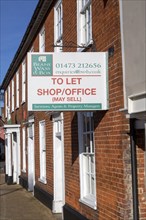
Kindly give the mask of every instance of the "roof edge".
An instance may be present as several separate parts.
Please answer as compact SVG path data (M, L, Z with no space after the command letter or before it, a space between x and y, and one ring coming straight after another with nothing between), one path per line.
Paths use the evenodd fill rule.
M7 72L1 85L0 86L0 90L4 89L5 91L11 79L14 75L27 52L29 48L30 48L33 41L37 34L40 27L53 1L54 0L39 0L39 1L34 12L30 21L24 34L20 44L9 67ZM43 17L42 15L43 13Z

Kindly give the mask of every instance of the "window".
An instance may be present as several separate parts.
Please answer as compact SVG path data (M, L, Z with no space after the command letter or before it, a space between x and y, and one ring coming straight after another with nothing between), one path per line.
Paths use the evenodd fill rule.
M39 52L45 52L45 28L43 27L40 32L39 35Z
M94 143L94 132L93 117L93 113L91 112L86 112L82 113L78 113L78 125L79 139L79 143L80 163L80 201L89 206L95 209L96 209L96 191L95 172L95 162Z
M92 23L91 6L91 0L77 0L77 35L78 45L84 46L88 46L89 44L93 43L92 38Z
M26 60L24 60L22 64L22 103L24 103L26 98Z
M11 100L10 95L10 84L8 87L8 100L7 113L7 119L10 120L11 119L10 108L10 98Z
M34 52L34 46L32 46L30 50L30 52Z
M12 98L11 96L12 103L11 110L14 111L14 78L12 81L11 94Z
M7 118L7 89L5 92L5 118Z
M55 23L54 30L54 35L55 33L54 40L55 40L54 44L59 47L56 47L56 52L62 51L62 46L61 48L62 44L63 30L63 13L62 0L59 0L56 5L54 9L54 25Z
M39 181L43 182L45 184L47 183L46 178L46 136L45 125L45 121L41 121L39 124L39 127L40 141L39 145L40 143L40 176Z
M23 148L23 167L22 168L23 172L26 172L26 131L25 127L23 127L22 132Z
M17 70L16 77L16 108L19 108L19 73Z
M8 87L8 107L10 110L10 84Z

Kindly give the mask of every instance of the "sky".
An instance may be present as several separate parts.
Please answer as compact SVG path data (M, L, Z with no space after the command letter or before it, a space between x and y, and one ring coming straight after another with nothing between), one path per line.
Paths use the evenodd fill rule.
M0 84L1 84L13 59L15 55L27 28L32 16L38 2L38 0L0 0Z

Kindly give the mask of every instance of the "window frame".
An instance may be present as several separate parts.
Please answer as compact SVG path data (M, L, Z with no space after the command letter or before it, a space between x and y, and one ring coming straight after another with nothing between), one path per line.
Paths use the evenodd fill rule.
M79 0L81 1L77 1L77 44L80 46L84 46L86 47L93 43L92 34L92 0ZM80 51L84 49L85 48L79 48L78 50ZM84 5L82 5L83 3L84 1Z
M8 114L7 110L8 106L8 91L6 89L5 94L5 118L7 118Z
M62 0L58 0L58 1L55 6L54 9L54 45L56 46L55 49L56 52L60 52L62 51L63 39L63 9Z
M39 52L45 52L45 27L43 26L40 31L39 34Z
M22 104L25 103L26 99L26 59L24 59L22 63Z
M34 52L34 47L33 44L30 50L30 52Z
M19 108L19 71L17 71L16 74L16 108Z
M11 101L9 100L11 99L10 94L11 96L10 91L10 84L8 87L8 99L7 112L7 120L10 120L11 119L11 115L10 110L11 112L10 105Z
M22 159L22 171L25 172L26 172L26 129L24 126L22 129L22 150L23 154Z
M79 154L80 174L80 197L79 201L95 210L97 209L96 200L96 181L95 162L95 156L94 133L93 116L93 112L78 112L78 124L79 144ZM86 124L84 120L84 116L87 118L89 118L90 129L85 131L84 126ZM90 146L86 146L86 150L85 151L84 137L83 139L84 135L87 139L87 136L90 137L89 140L89 145ZM93 162L91 164L91 158L93 158ZM91 122L92 124L92 130L91 127ZM91 150L89 150L89 147L90 147ZM93 178L93 182L91 182L92 180ZM93 149L94 147L94 151ZM92 192L93 190L93 194Z
M14 79L12 79L11 84L11 112L15 111L14 110Z

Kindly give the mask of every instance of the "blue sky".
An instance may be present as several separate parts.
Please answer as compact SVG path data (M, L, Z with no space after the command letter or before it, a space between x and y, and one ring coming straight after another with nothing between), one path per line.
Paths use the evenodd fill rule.
M10 65L19 46L32 16L38 2L38 0L0 0L0 85L3 80L6 73Z

